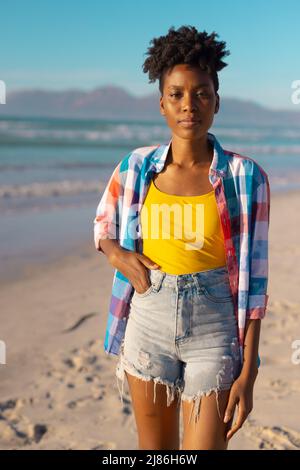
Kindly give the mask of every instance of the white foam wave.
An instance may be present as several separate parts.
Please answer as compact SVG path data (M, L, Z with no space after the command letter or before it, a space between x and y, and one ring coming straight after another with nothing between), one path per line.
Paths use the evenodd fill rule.
M247 153L254 155L262 154L271 155L277 154L280 155L300 155L300 145L266 145L262 144L258 145L246 145L248 144L239 145L232 143L229 145L223 145L224 148L234 152L239 153L243 155L247 155Z
M23 126L10 126L2 122L0 126L0 137L5 138L11 138L27 140L62 140L68 142L76 141L97 142L103 142L108 143L118 141L122 142L133 141L151 141L151 139L167 139L168 130L164 126L158 125L151 125L117 124L104 126L100 123L98 129L46 129Z
M94 192L99 192L103 191L105 184L98 181L76 181L64 180L59 182L36 183L32 183L28 185L17 185L19 186L8 185L0 187L0 198L10 198L21 197L25 198L36 197L43 197L67 195Z

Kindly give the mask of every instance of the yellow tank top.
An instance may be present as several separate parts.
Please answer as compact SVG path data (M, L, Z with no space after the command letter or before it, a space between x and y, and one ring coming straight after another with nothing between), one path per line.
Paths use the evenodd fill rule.
M152 180L141 211L141 227L143 242L143 254L159 265L162 271L172 274L186 274L226 266L224 239L214 192L213 190L206 194L198 196L186 196L170 195L159 190Z

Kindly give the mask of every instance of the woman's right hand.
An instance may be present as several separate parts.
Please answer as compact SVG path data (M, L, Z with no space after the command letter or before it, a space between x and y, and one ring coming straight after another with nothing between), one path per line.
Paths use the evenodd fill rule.
M150 286L151 282L149 278L147 269L158 269L160 266L152 261L151 259L144 255L139 253L125 250L121 248L111 256L110 263L118 270L127 278L128 278L136 291L136 292L141 294L145 292Z

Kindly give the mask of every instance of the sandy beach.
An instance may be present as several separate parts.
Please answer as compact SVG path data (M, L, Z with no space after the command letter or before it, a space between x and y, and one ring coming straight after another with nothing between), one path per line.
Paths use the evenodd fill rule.
M0 340L5 341L7 350L6 365L0 365L0 449L137 449L137 435L128 387L124 386L125 400L121 405L115 375L116 357L109 356L102 350L112 282L113 268L108 264L105 255L96 252L91 239L73 254L41 266L27 266L23 278L6 281L1 278L0 291ZM300 268L299 220L300 206L300 192L294 191L283 194L272 194L270 231L269 302L266 316L262 322L260 347L261 365L255 387L254 409L243 427L230 441L229 449L300 449L300 421L299 417L300 387L300 364L292 363L292 342L300 339L300 294L299 290Z

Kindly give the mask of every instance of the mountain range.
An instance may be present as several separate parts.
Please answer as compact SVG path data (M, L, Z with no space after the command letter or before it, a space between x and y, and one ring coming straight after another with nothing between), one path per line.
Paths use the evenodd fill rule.
M91 119L142 121L161 122L163 118L159 111L159 93L153 93L149 95L137 97L131 94L122 87L114 86L102 86L90 91L85 91L77 89L58 91L38 89L22 90L15 91L7 94L5 105L0 105L0 117L41 117ZM300 126L300 107L294 111L270 109L255 102L235 98L221 97L219 113L215 117L215 122L219 124L238 125L263 125Z

